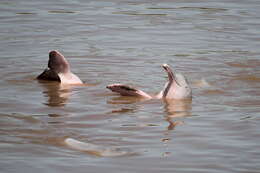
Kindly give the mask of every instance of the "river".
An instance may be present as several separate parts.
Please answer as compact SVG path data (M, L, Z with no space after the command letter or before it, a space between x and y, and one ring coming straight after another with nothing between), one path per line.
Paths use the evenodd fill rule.
M0 123L0 172L6 173L85 172L106 172L121 173L125 172L152 173L165 172L220 173L231 172L252 173L260 172L260 34L260 1L254 0L161 0L77 0L45 1L21 0L1 0L0 5ZM160 92L168 78L160 65L167 63L176 71L185 75L193 91L192 103L155 100L139 100L129 97L122 97L107 90L106 85L119 82L132 85L149 93ZM77 74L87 85L81 86L61 86L54 82L41 82L34 79L47 67L48 53L52 50L59 50L70 62L73 73ZM93 145L98 148L83 151L70 148L64 142L68 137ZM109 153L103 155L103 150Z

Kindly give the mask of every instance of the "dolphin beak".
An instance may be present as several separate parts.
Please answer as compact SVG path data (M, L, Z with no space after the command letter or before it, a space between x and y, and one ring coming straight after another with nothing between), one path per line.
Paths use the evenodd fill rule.
M180 85L177 81L175 76L173 72L168 64L163 64L162 66L166 72L167 72L169 81L175 81L177 85L179 85L180 87Z
M64 56L59 52L56 50L54 50L49 52L49 56L48 67L54 71L58 73L65 73L70 71L70 66L68 62Z

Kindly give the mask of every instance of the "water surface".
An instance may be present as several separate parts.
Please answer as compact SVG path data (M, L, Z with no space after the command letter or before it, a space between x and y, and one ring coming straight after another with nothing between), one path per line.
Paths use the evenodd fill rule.
M260 93L260 29L260 1L224 0L218 1L200 0L170 1L148 0L71 1L65 0L56 2L48 1L13 0L0 2L0 76L0 172L6 172L88 172L234 172L260 172L260 137L259 133ZM167 77L160 65L167 63L187 77L193 90L193 103L164 102L160 100L142 101L126 97L121 97L108 91L105 86L111 83L120 82L138 87L149 93L156 93L162 89ZM89 86L61 87L57 83L36 81L35 77L47 67L48 51L56 49L66 56L74 72ZM101 157L91 153L74 150L64 145L64 140L68 137L93 144L104 149L117 148L111 151L111 157ZM113 157L113 152L123 151L127 153L117 157Z

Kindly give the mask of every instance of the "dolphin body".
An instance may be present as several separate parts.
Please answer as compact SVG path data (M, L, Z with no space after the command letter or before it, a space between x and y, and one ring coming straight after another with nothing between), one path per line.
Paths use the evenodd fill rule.
M123 96L133 96L142 97L148 99L174 99L178 100L187 99L191 99L192 97L192 91L185 77L181 74L173 73L173 72L169 66L170 65L164 64L162 66L167 73L168 75L168 80L163 89L163 90L156 95L154 96L148 94L142 91L127 85L117 83L115 84L108 85L107 88L114 92L118 93Z
M49 54L48 68L43 71L37 78L38 80L42 80L57 81L61 83L62 84L82 84L83 82L74 74L70 71L70 65L63 55L59 52L55 50L54 51L50 51Z
M113 147L109 147L101 146L86 142L84 142L71 138L67 138L64 140L64 144L70 148L76 150L80 151L85 152L92 155L102 157L117 157L121 156L137 154L137 153L132 152L118 148Z

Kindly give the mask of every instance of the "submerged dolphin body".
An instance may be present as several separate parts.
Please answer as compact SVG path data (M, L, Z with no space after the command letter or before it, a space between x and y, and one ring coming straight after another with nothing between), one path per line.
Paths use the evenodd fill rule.
M43 80L57 81L60 82L62 84L82 84L83 82L74 74L70 71L70 66L68 62L63 55L59 52L55 50L49 53L49 55L48 68L43 71L36 79Z
M152 96L142 91L132 87L126 85L120 84L112 84L107 86L107 88L111 90L112 92L116 92L122 95L123 96L137 96L142 97L148 99L174 99L178 100L185 99L191 99L192 95L192 92L190 87L187 81L183 75L181 74L175 74L167 64L163 64L162 66L167 73L168 75L168 81L165 85L163 90L158 94L154 96Z
M129 155L138 154L133 152L132 152L118 148L113 147L109 147L101 146L86 142L84 142L71 138L67 138L64 140L64 144L70 148L76 150L80 151L85 152L92 155L102 157L115 157Z

